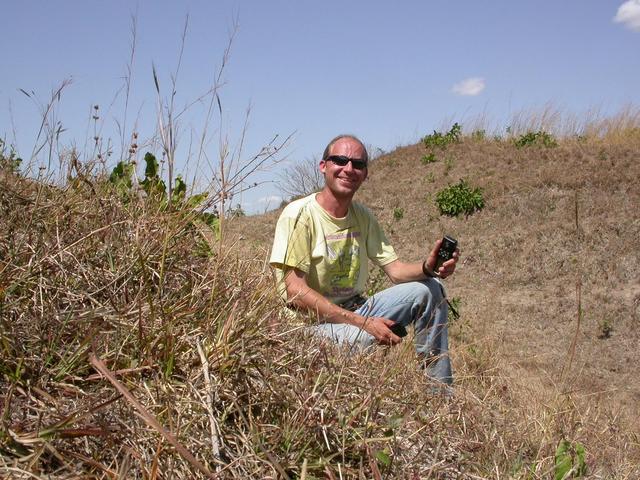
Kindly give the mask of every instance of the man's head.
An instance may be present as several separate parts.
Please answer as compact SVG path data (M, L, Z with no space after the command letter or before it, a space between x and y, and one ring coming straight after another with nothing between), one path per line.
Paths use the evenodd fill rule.
M368 153L365 146L360 139L353 135L349 134L341 134L332 139L328 144L325 149L323 153L322 160L326 161L331 154L332 148L336 142L344 140L350 140L355 143L359 144L361 148L364 153L362 160L368 163L369 159Z
M320 162L320 170L325 178L325 187L335 198L351 198L367 177L368 171L368 154L363 144L357 137L350 135L340 135L332 140L327 146Z

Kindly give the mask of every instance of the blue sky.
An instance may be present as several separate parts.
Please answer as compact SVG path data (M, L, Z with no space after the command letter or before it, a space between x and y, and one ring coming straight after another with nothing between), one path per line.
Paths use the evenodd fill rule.
M179 111L204 94L212 84L236 18L238 25L220 93L223 116L215 115L209 123L205 154L215 164L222 135L234 145L239 141L247 108L251 109L242 158L248 158L275 135L292 136L284 163L249 179L265 183L233 200L253 212L279 205L278 186L271 182L287 163L320 155L326 142L338 133L357 133L366 144L385 150L417 141L421 136L456 120L462 123L484 113L497 127L518 110L541 107L550 102L563 111L579 113L594 107L612 113L629 103L640 105L640 0L623 1L603 0L451 2L421 0L392 2L372 1L209 1L51 0L41 1L3 2L3 38L0 48L0 137L17 147L22 157L29 160L42 118L37 103L46 104L53 90L69 78L54 114L65 130L59 138L62 150L73 145L86 152L92 138L91 105L100 105L100 137L114 144L113 163L120 157L121 143L118 127L139 132L140 155L152 147L144 143L155 134L156 100L151 65L155 64L164 98L169 95L171 73L176 70L185 18L189 15L184 52L177 82L176 105ZM203 184L212 176L210 168L196 165L194 150L204 128L207 101L194 103L180 118L177 170ZM132 15L136 18L136 43L126 124L123 87L130 55ZM42 151L34 161L47 164ZM33 95L29 99L19 88Z

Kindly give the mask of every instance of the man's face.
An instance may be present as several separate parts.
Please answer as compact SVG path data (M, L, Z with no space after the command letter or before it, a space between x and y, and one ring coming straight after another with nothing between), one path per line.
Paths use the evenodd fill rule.
M320 170L325 177L325 181L326 185L336 197L352 197L360 186L367 176L367 168L356 169L351 161L342 167L333 161L328 159L320 161ZM355 140L348 138L342 138L334 143L331 148L329 157L336 156L346 157L353 160L360 161L365 158L365 152L361 145Z

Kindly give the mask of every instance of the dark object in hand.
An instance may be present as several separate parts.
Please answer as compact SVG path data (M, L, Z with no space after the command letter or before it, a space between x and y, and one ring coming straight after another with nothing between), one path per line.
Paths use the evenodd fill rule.
M436 264L434 270L437 273L442 264L453 257L453 253L457 250L457 241L451 237L445 235L442 240L442 242L437 255Z
M405 337L408 333L405 327L399 323L395 323L394 325L390 327L390 329L396 336L401 337Z

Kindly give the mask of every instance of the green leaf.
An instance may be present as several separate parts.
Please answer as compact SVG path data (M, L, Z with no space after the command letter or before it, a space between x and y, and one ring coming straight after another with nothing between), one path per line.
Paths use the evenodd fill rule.
M375 456L378 461L385 467L389 467L391 464L391 458L389 454L387 452L383 451L378 451Z
M182 178L180 174L176 178L174 188L172 192L172 203L176 204L182 202L186 195L186 184Z
M166 194L166 186L164 182L160 178L156 177L147 177L139 184L142 186L148 197L163 199Z
M555 457L554 480L563 480L571 478L578 478L584 476L587 470L585 459L585 450L583 445L578 442L572 445L569 441L563 439L559 443L555 453Z
M199 206L208 196L208 192L202 192L202 193L191 196L187 201L187 207L191 208L195 208Z
M585 459L585 450L584 446L580 443L576 442L575 446L576 458L576 475L581 476L586 475L587 469Z
M146 163L145 174L145 178L155 178L159 176L159 165L155 156L152 153L148 152L145 155L144 159Z
M132 187L132 178L135 171L135 166L131 163L123 161L120 161L112 171L109 178L109 182L114 186L117 192L121 197L126 198L128 195Z
M128 183L129 186L131 186L131 178L134 171L134 167L130 162L120 161L112 171L110 175L109 180L112 184L116 184L120 183L124 181Z
M561 440L557 448L555 453L555 457L554 480L563 480L566 478L572 467L572 460L570 452L571 447L569 442L565 440Z

